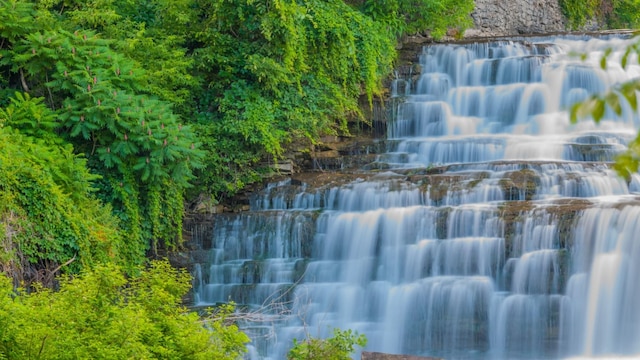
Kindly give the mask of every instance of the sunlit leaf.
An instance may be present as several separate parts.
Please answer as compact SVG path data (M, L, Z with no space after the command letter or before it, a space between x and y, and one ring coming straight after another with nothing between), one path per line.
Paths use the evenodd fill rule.
M599 99L594 99L592 103L592 109L591 113L595 122L598 124L603 117L605 112L605 103L603 100Z
M604 97L604 101L617 115L621 115L622 113L622 107L621 107L619 94L614 92L610 92Z

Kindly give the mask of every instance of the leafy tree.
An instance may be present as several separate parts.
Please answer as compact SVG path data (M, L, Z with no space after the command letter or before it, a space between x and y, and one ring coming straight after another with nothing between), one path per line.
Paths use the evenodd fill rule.
M254 176L247 167L254 166L267 155L273 159L282 157L286 146L296 140L305 140L312 144L323 133L346 132L347 119L360 116L357 100L362 93L371 98L381 92L381 79L390 71L395 52L394 45L395 39L382 24L376 22L339 0L325 1L307 0L298 2L262 0L258 1L235 0L229 1L198 2L200 23L195 32L196 47L193 51L197 74L204 86L197 96L196 116L200 128L208 135L203 138L203 146L212 153L203 171L199 173L201 184L214 193L233 192ZM211 174L221 174L231 173L229 178L211 178Z
M175 108L182 108L190 100L190 93L198 83L190 72L193 60L186 54L187 50L185 44L189 38L189 25L195 17L192 0L173 1L163 0L146 0L142 1L122 0L106 0L68 3L60 0L53 0L38 4L43 8L56 14L56 22L64 29L71 32L78 30L91 30L100 33L102 37L111 41L111 47L134 62L136 68L145 68L144 72L137 73L136 82L144 83L143 91L171 103Z
M223 317L205 320L180 305L181 297L191 284L187 273L172 268L167 262L159 261L142 270L137 278L127 279L119 268L113 265L98 265L92 270L86 270L78 277L60 279L60 291L40 288L30 293L13 291L10 280L0 275L0 353L7 359L37 358L42 359L88 358L99 359L238 359L246 351L245 344L250 339L234 325L223 325Z
M198 167L202 153L197 149L198 143L192 130L173 112L171 104L153 96L158 83L150 81L136 61L114 49L118 41L105 39L94 32L83 30L68 31L72 24L108 28L121 17L108 8L113 2L52 2L39 3L40 9L27 2L20 2L21 14L36 25L21 33L13 28L6 28L7 38L2 39L3 56L0 60L0 69L9 75L10 82L22 87L27 92L45 97L48 106L56 112L51 120L58 126L45 129L41 125L38 136L43 137L47 131L60 134L88 159L86 164L103 179L97 182L98 197L112 204L131 243L129 259L139 258L151 244L154 249L158 243L169 248L180 243L183 206L183 192L193 178L193 169ZM8 17L15 5L4 1L0 6L0 17ZM103 20L88 21L94 15ZM60 9L56 16L49 9ZM54 25L41 19L53 20ZM63 21L54 21L62 16Z
M71 145L67 144L52 131L57 127L54 113L43 105L43 98L32 98L28 94L16 93L6 108L0 108L0 199L0 221L4 225L0 237L6 252L0 263L2 269L20 279L23 273L34 273L26 270L32 266L45 272L24 280L53 280L53 274L59 266L66 263L75 271L100 261L113 261L125 263L141 261L142 254L136 254L137 258L125 256L127 246L117 229L117 220L111 216L110 207L103 205L92 196L92 182L97 178L87 170L85 157L75 153Z

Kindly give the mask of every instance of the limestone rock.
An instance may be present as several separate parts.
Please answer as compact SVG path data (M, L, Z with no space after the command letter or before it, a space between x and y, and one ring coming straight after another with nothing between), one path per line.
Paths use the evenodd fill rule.
M198 198L195 203L192 207L192 212L198 214L215 214L224 212L224 206L216 203L210 196L203 193Z
M279 161L272 165L272 168L277 172L284 175L290 175L294 173L294 165L292 161L290 160L281 160L283 161Z
M474 28L466 31L464 37L470 38L475 37L508 36L527 34L540 34L567 31L565 21L558 0L475 0L476 8L472 15L475 24Z

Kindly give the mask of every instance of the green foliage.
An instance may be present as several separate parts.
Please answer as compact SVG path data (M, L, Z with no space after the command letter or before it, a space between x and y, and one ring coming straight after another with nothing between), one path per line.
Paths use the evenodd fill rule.
M587 21L594 19L597 13L601 0L560 0L560 5L564 15L567 19L571 29L578 29L585 25Z
M16 92L13 97L9 98L10 105L4 109L0 109L0 126L10 126L18 130L23 134L33 137L48 140L54 142L58 142L59 138L52 132L59 126L55 118L55 114L43 105L43 98L33 98L27 93Z
M567 18L569 27L574 30L582 28L588 21L595 20L602 25L611 29L626 28L636 28L640 23L640 0L589 0L585 1L579 0L560 0L560 5L565 16Z
M110 213L110 209L91 197L90 182L96 178L86 169L86 160L74 154L71 145L61 146L47 143L23 134L9 126L12 122L2 116L9 111L0 109L0 141L0 221L5 225L4 237L10 236L4 247L11 252L11 256L2 260L3 269L17 272L31 263L50 271L58 265L72 261L68 268L76 271L82 266L90 266L99 261L115 261L130 262L132 258L118 258L121 249L127 246L117 230L117 223ZM49 111L42 107L44 113Z
M174 107L186 111L192 93L199 84L197 79L192 75L191 70L193 59L187 55L185 44L189 37L189 25L196 16L191 1L187 0L175 1L161 0L134 1L130 0L114 0L107 6L100 6L115 12L118 20L105 26L82 26L86 29L93 29L99 31L106 37L114 40L113 48L133 60L146 70L142 75L145 85L144 91L166 101L171 102ZM72 20L68 28L73 29L84 24Z
M294 346L290 350L287 356L287 360L347 360L351 359L351 354L356 350L356 346L363 347L367 344L367 340L365 336L349 330L341 330L336 328L333 332L333 336L326 339L321 339L312 337L300 342L294 339Z
M395 41L404 32L430 31L436 38L442 37L450 27L462 30L471 24L470 14L474 7L473 1L442 0L438 1L366 1L356 7L339 0L324 1L222 0L216 1L197 1L198 18L202 20L194 32L195 46L193 53L196 74L203 86L197 96L196 114L205 149L209 150L205 167L198 177L205 189L218 197L233 192L255 176L255 165L266 157L280 158L290 144L305 141L311 145L323 134L347 133L347 121L364 120L356 103L360 96L366 96L371 104L373 97L382 93L381 80L390 72L395 55Z
M384 26L338 0L326 1L308 0L296 2L234 0L199 3L201 23L194 35L199 44L194 53L197 74L205 86L198 95L197 117L201 128L205 133L205 147L211 151L205 169L198 174L207 190L218 195L221 190L234 191L255 173L250 169L266 156L280 158L291 141L302 140L312 143L323 133L345 132L347 119L360 117L357 100L362 93L371 99L382 91L381 80L390 70L395 54L393 35ZM233 173L239 174L229 178L216 176L229 172L222 164L230 164Z
M465 29L474 25L470 16L475 6L473 0L442 0L438 1L422 0L402 0L400 6L405 17L407 25L405 32L411 33L423 30L430 30L431 34L434 38L438 39L445 35L449 28L457 29L459 34L463 33Z
M34 26L33 19L34 11L33 4L29 2L18 0L0 0L0 36L3 40L0 43L0 54L3 54L9 45L10 44L27 32L33 30Z
M85 359L238 359L245 350L244 344L248 342L248 337L234 326L224 326L222 318L203 320L180 305L181 296L189 287L190 278L185 272L174 269L166 262L152 262L150 267L143 269L137 278L126 279L120 268L113 265L97 265L93 270L84 271L80 277L60 279L60 291L54 291L42 288L32 293L14 292L7 278L0 276L0 353L7 359L62 359L66 358Z
M109 49L108 42L89 32L78 32L72 34L63 30L54 32L32 33L15 46L14 66L19 66L32 76L45 72L55 63L55 69L51 73L51 80L43 84L62 99L58 112L63 128L68 129L70 137L77 143L77 147L91 156L97 156L107 169L116 168L120 173L131 167L136 170L142 182L150 184L170 178L181 186L187 186L192 176L190 169L197 164L199 153L191 148L196 141L189 127L182 125L167 103L135 93L145 82L136 76L138 70L131 61Z
M474 25L470 15L475 7L473 0L382 0L365 0L360 8L363 12L375 20L386 24L390 30L399 35L404 33L411 34L422 32L428 32L436 39L441 39L449 29L455 29L460 36L466 29Z
M612 8L613 12L607 19L609 27L613 29L618 28L630 28L637 29L640 25L640 0L612 0Z
M196 192L205 189L209 192L220 196L224 194L233 194L247 185L260 180L259 172L255 168L255 164L262 160L259 149L247 146L241 137L232 137L217 123L212 123L206 118L202 117L201 122L195 125L196 131L204 141L201 148L207 152L206 163L206 168L202 169L194 182ZM195 192L192 196L198 196Z
M22 131L38 138L53 137L59 133L87 158L92 171L106 178L97 188L100 197L110 202L132 236L129 241L143 246L131 246L139 251L139 258L150 245L160 242L167 247L179 245L181 237L181 220L183 208L182 193L193 178L193 169L200 167L201 153L194 132L172 111L172 105L148 94L160 94L159 88L166 89L164 97L179 100L168 95L176 90L167 88L171 84L149 77L136 61L116 49L124 40L106 40L94 32L85 30L68 31L64 29L80 26L109 29L122 17L113 10L114 3L110 1L67 3L53 1L39 4L45 8L58 10L58 15L41 16L54 20L62 14L63 21L59 21L57 26L47 26L18 35L11 32L12 39L1 39L7 44L4 58L0 62L0 69L14 75L16 84L33 94L39 94L47 99L47 105L56 111L44 119L29 108L44 102L38 97L17 99L5 111L5 117ZM44 11L31 8L23 14L34 22ZM171 198L152 190L160 185L166 186ZM113 183L123 187L125 191L114 191ZM149 217L167 214L159 220ZM101 16L100 20L90 20L96 16ZM184 56L183 51L174 56Z

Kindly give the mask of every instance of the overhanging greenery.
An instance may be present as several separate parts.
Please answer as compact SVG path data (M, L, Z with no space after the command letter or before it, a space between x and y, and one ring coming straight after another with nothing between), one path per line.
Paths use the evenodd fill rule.
M589 21L596 21L602 27L606 27L610 29L631 28L636 28L640 23L640 1L636 0L560 0L559 2L563 12L568 21L570 29L579 29L586 25Z

